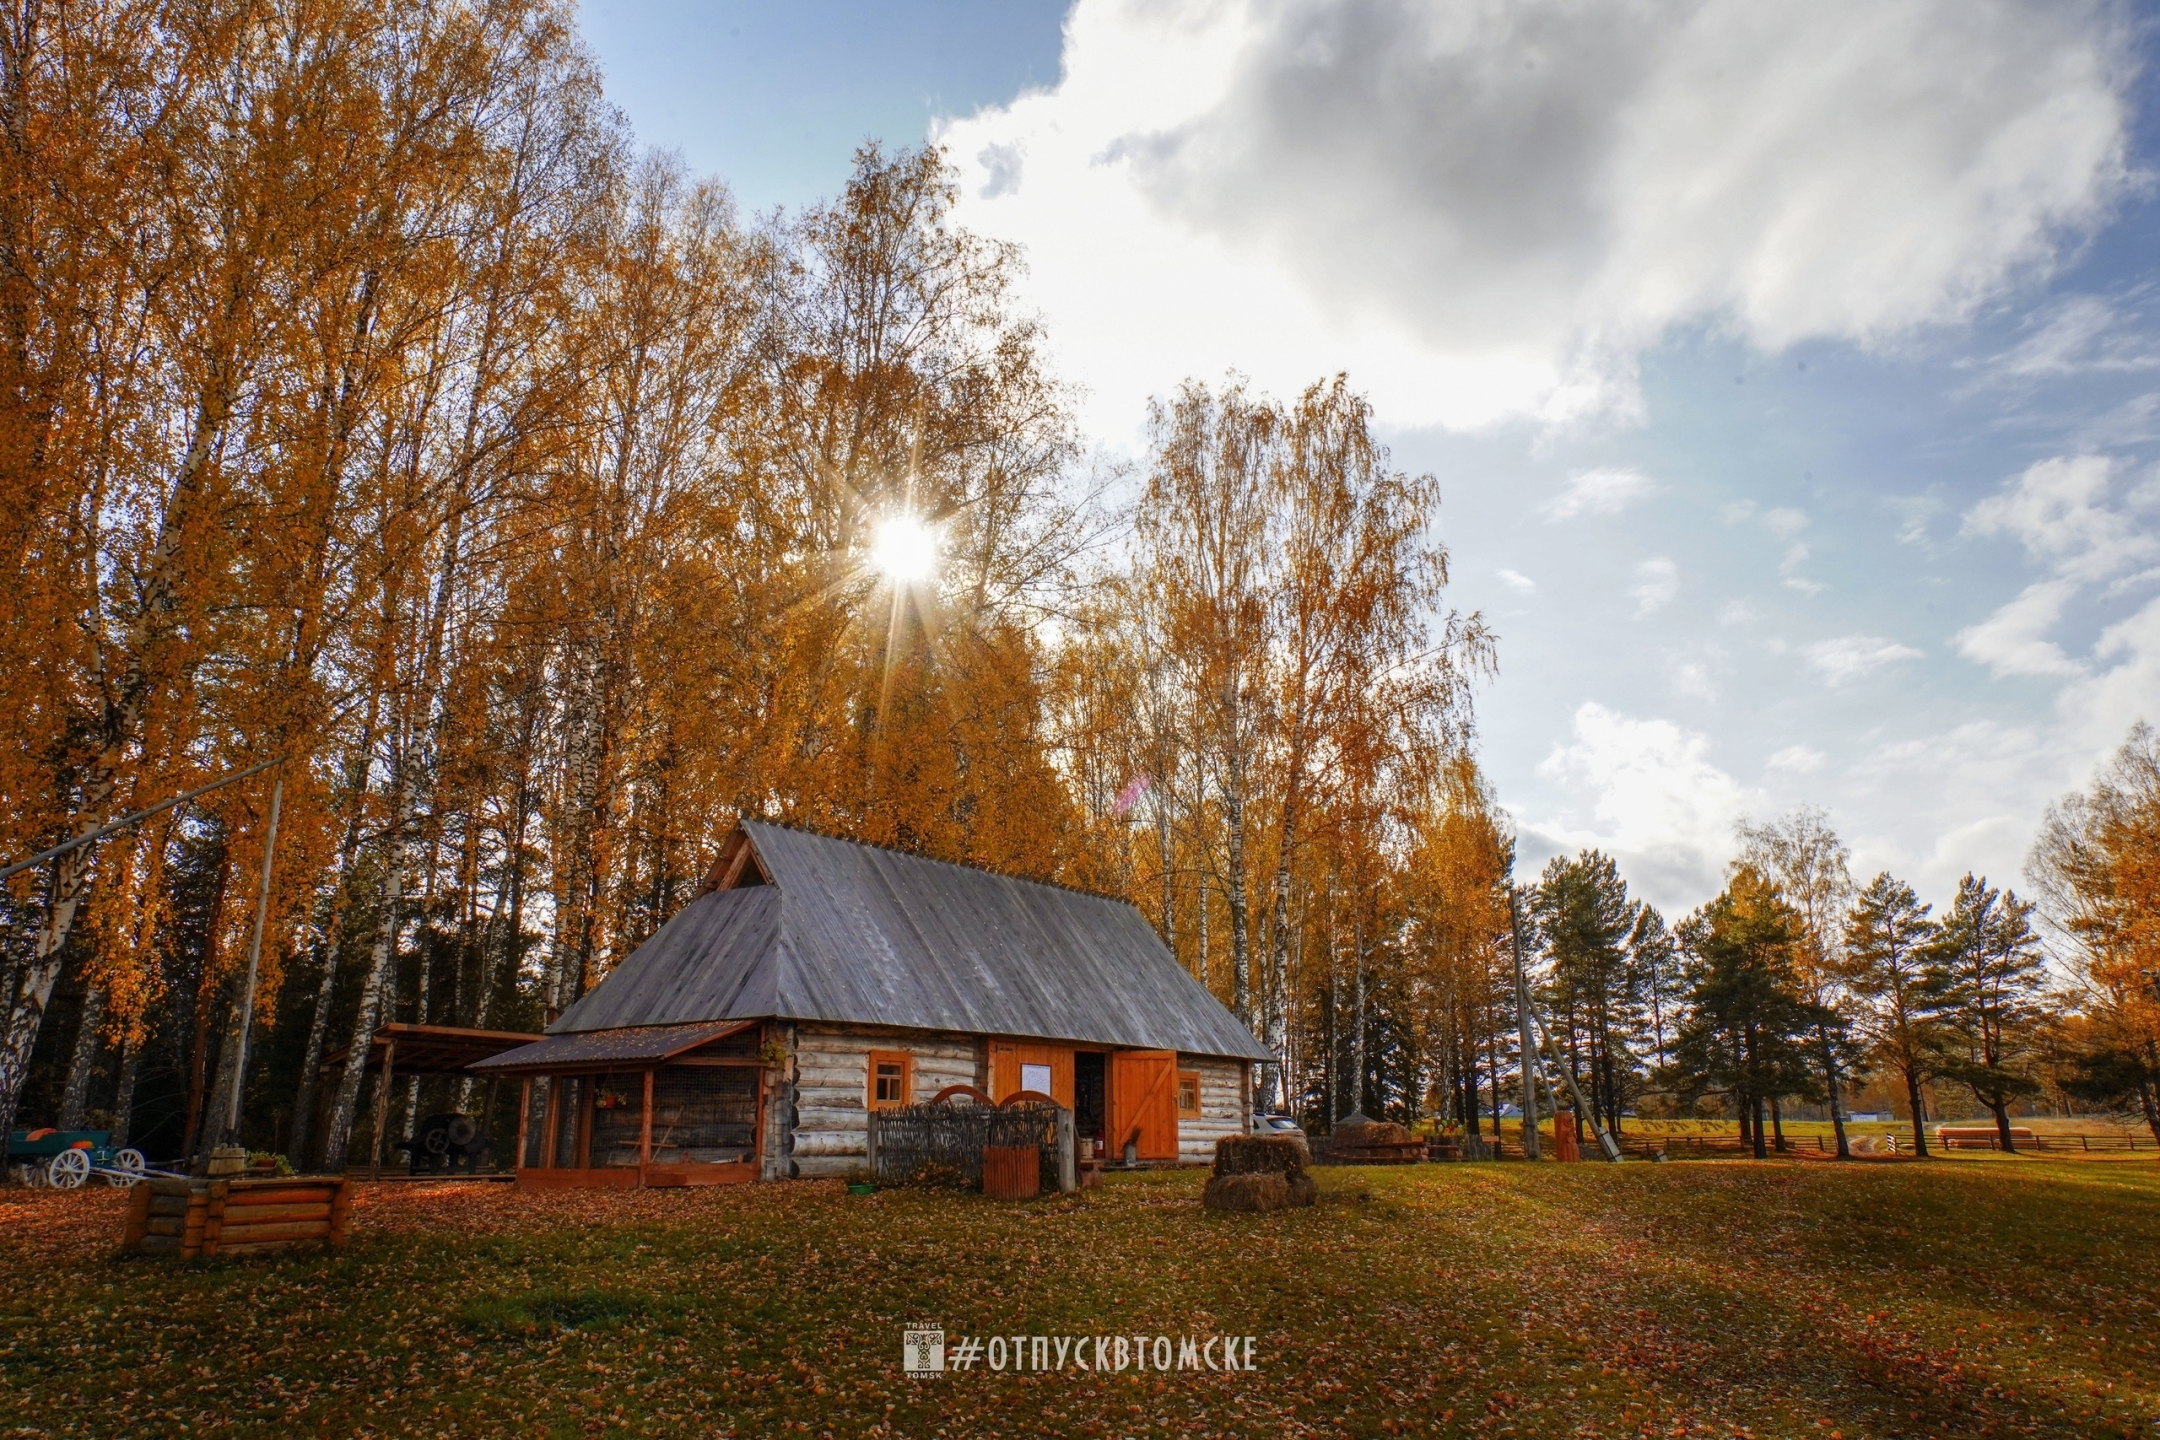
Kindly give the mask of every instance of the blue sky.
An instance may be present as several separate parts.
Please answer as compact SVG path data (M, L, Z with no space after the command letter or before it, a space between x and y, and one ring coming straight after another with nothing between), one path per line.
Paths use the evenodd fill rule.
M2084 780L2138 717L2160 719L2160 132L2151 72L2155 7L1962 1L1778 6L1747 0L1590 12L1541 2L1132 5L586 5L583 25L640 136L727 180L749 209L806 203L837 188L861 139L946 142L963 174L962 222L1028 246L1030 283L1099 444L1130 452L1147 394L1233 367L1280 391L1344 367L1373 398L1399 464L1439 476L1458 607L1483 609L1502 633L1502 674L1480 700L1483 758L1533 860L1560 848L1603 844L1651 899L1677 912L1714 888L1737 819L1822 804L1867 873L1890 867L1939 900L1968 867L2014 883L2046 803Z

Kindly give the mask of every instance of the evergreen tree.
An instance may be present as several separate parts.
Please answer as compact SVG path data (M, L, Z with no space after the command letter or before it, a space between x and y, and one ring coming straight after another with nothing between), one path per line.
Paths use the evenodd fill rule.
M1757 1158L1764 1158L1764 1103L1783 1094L1815 1095L1818 1073L1807 1052L1809 1038L1824 1021L1823 1008L1803 995L1795 955L1803 941L1802 918L1769 881L1747 865L1737 866L1725 890L1680 926L1680 938L1688 964L1688 1004L1674 1047L1673 1069L1684 1094L1724 1092L1733 1098Z
M1915 1154L1927 1156L1921 1084L1941 1071L1945 1035L1941 1016L1945 995L1931 960L1937 928L1911 887L1884 872L1879 874L1858 894L1848 916L1844 935L1847 981L1864 1006L1863 1030L1877 1059L1897 1072L1904 1083L1911 1116Z
M1995 1117L2000 1144L2006 1153L2014 1150L2008 1116L2009 1105L2039 1090L2036 1043L2046 967L2030 919L2033 906L1969 873L1960 882L1955 901L1930 952L1931 983L1943 997L1943 1014L1953 1036L1941 1073L1968 1086Z

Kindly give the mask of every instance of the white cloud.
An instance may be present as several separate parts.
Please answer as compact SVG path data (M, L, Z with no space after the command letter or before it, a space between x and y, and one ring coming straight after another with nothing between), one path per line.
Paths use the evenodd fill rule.
M1791 507L1777 507L1764 512L1761 518L1765 527L1780 538L1789 538L1808 526L1809 520L1805 512Z
M1959 632L1953 639L1960 654L1987 667L1997 676L2050 676L2082 673L2083 667L2068 657L2059 646L2043 637L2056 623L2078 587L2072 582L2058 580L2034 583L1983 621Z
M1525 828L1553 850L1568 851L1595 845L1615 855L1630 883L1664 908L1686 908L1717 889L1736 821L1761 805L1762 797L1710 761L1708 738L1661 719L1636 719L1593 702L1575 711L1571 743L1557 744L1536 771L1540 777L1566 789L1589 814L1587 825L1567 818L1525 823Z
M1709 666L1699 662L1685 662L1678 665L1674 672L1674 688L1677 693L1692 698L1713 701L1718 698L1718 687Z
M2116 307L2100 296L2071 294L2033 317L2030 334L1995 362L2003 373L2019 378L2050 377L2098 371L2130 371L2150 369L2160 364L2160 357L2141 334L2124 333Z
M1803 573L1803 568L1812 556L1809 547L1803 543L1795 541L1788 546L1780 561L1779 572L1782 582L1786 587L1811 596L1822 592L1826 587Z
M2117 486L2118 461L2103 455L2080 455L2039 461L1966 513L1963 528L1968 534L2015 537L2031 555L2064 577L2085 581L2102 579L2160 556L2160 537L2149 521L2160 508L2160 479L2150 478L2136 486Z
M1922 651L1882 637L1855 634L1813 642L1803 648L1803 653L1832 687L1841 687L1893 664L1921 657Z
M1804 744L1796 744L1781 749L1770 756L1766 763L1766 768L1773 771L1782 771L1797 774L1807 774L1821 769L1828 759L1824 753Z
M1717 612L1717 621L1721 626L1738 626L1752 624L1760 617L1746 600L1736 599L1723 604Z
M1928 525L1931 518L1943 508L1939 497L1929 494L1886 497L1884 503L1902 518L1896 536L1897 543L1916 546L1933 553L1928 536Z
M2152 600L2128 617L2104 629L2093 653L2096 660L2115 663L2065 687L2057 702L2059 713L2072 724L2081 748L2096 759L2119 744L2131 725L2141 719L2160 724L2160 599Z
M1599 468L1581 472L1571 477L1565 489L1539 508L1550 521L1570 519L1585 513L1600 514L1617 513L1635 501L1653 493L1658 487L1650 477L1633 468Z
M1538 588L1535 580L1520 572L1511 568L1502 568L1496 572L1500 579L1512 589L1525 594L1535 594Z
M1677 568L1674 561L1663 556L1643 561L1636 568L1637 582L1628 592L1637 602L1637 615L1649 615L1671 601L1677 592Z
M1767 350L1818 337L1871 343L1970 314L2103 218L2124 187L2131 46L2113 9L1976 0L1768 5L1752 0L1587 8L1546 0L1372 0L1273 6L1261 0L1081 0L1067 18L1060 82L940 129L962 173L961 224L1028 247L1031 298L1045 313L1066 373L1090 388L1099 430L1129 431L1144 395L1234 366L1278 392L1347 366L1391 422L1471 427L1525 414L1555 421L1636 407L1635 356L1675 326L1709 322Z

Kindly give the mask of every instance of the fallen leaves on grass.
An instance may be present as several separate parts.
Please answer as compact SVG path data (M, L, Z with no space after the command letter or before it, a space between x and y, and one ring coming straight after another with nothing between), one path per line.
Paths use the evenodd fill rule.
M2053 1166L1840 1167L1734 1163L1680 1166L1451 1166L1324 1174L1331 1204L1262 1217L1202 1212L1197 1174L1129 1176L1085 1195L1017 1205L912 1191L852 1198L831 1182L700 1190L543 1192L470 1184L362 1186L346 1251L188 1264L114 1255L124 1200L117 1192L0 1196L0 1262L20 1278L0 1304L0 1405L40 1434L215 1428L235 1433L907 1435L1851 1435L2106 1434L2152 1413L2151 1327L2160 1276L2160 1186L2144 1168ZM1257 1372L958 1372L911 1382L900 1373L900 1331L918 1321L961 1335L1255 1335Z

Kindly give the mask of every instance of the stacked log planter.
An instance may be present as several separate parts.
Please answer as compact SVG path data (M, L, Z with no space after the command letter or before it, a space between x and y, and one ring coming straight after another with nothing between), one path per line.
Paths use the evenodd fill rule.
M179 1255L182 1259L260 1253L307 1245L338 1246L346 1239L350 1210L350 1182L341 1177L295 1177L257 1180L199 1180L152 1178L134 1184L122 1247L127 1252Z

